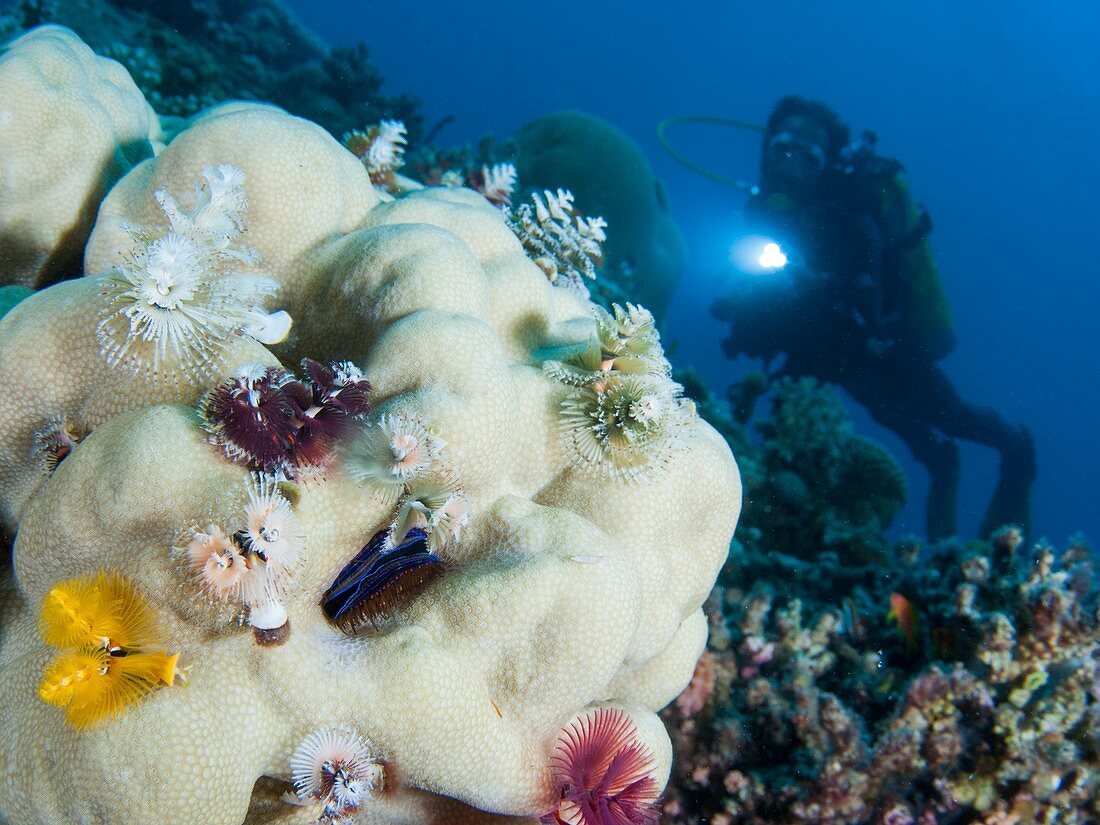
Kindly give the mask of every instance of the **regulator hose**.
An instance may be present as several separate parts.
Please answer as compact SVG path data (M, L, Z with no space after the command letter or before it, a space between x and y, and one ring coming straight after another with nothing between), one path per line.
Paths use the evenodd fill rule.
M677 161L689 169L713 181L732 188L755 193L759 187L745 181L727 177L716 172L693 161L673 148L666 135L667 129L673 125L684 124L709 124L760 132L764 132L764 127L745 121L730 118L702 115L682 115L668 118L660 122L656 131L658 141L664 150Z

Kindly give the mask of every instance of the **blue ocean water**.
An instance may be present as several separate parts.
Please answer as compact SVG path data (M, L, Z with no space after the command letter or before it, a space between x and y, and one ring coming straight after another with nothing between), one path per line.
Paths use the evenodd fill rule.
M738 235L743 195L696 176L664 154L654 136L658 121L675 114L708 114L762 121L780 95L797 93L829 103L853 128L876 130L881 151L904 162L916 197L930 209L934 223L932 241L955 317L960 344L943 365L966 398L1029 426L1037 441L1039 476L1034 495L1034 533L1060 542L1077 529L1100 537L1096 475L1100 454L1095 422L1100 402L1100 349L1093 319L1100 304L1100 257L1093 239L1100 221L1100 108L1098 99L1100 8L1094 4L932 0L918 4L871 2L768 4L731 2L600 4L566 0L545 7L492 0L473 4L351 2L347 0L291 0L301 20L335 45L366 41L392 92L420 96L427 124L453 113L441 143L469 142L488 132L504 136L531 118L557 109L584 109L609 119L640 142L667 186L675 216L687 237L690 263L674 303L665 336L679 341L677 361L694 363L719 390L747 368L724 359L718 344L724 330L705 310L731 278L727 251ZM674 133L678 147L721 172L752 177L758 163L756 136L712 127L686 127ZM996 457L984 448L963 444L959 532L974 536L996 477ZM926 476L900 442L851 404L859 430L885 442L904 463L912 490L910 503L895 524L895 532L922 531Z

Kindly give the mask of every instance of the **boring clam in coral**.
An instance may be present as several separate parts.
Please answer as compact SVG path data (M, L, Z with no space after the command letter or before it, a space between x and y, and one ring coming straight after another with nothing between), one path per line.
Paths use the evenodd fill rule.
M320 129L269 106L237 103L196 116L156 157L139 164L105 195L85 247L83 276L26 297L0 323L0 518L13 541L11 566L0 565L0 819L18 823L291 822L431 823L590 822L587 805L612 806L626 823L650 822L650 804L670 774L671 745L656 713L688 684L708 631L700 607L726 555L741 501L738 473L725 442L680 399L643 310L631 306L601 316L579 291L555 288L496 207L479 192L459 187L381 194L363 162ZM66 633L42 637L38 617L50 592L101 574L126 578L158 632L133 644L92 620L71 648ZM87 727L74 715L118 675L144 661L137 691L118 693ZM592 375L568 383L543 365L553 360ZM276 307L294 319L294 334L276 345L276 336ZM187 687L176 686L175 655L187 666ZM74 35L55 29L56 42L77 43Z

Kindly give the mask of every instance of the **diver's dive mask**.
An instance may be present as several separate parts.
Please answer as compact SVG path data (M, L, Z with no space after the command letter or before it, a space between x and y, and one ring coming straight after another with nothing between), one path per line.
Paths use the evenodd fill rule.
M819 176L826 166L825 152L817 143L788 131L783 131L772 136L767 144L767 162L773 171L788 179L811 179Z

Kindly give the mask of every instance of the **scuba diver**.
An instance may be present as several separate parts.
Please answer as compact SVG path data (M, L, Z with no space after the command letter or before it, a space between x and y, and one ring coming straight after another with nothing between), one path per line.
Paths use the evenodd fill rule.
M781 278L745 278L746 284L711 307L716 317L733 322L730 336L722 344L729 358L743 353L771 364L783 353L787 358L772 375L811 376L840 386L881 424L897 434L932 477L926 512L927 533L932 540L954 535L960 466L956 438L990 446L1000 454L1000 476L983 523L983 535L1008 522L1029 528L1031 487L1036 473L1034 443L1027 429L1010 425L995 412L964 401L938 363L956 344L949 310L927 240L932 225L927 211L912 202L900 162L877 155L872 132L852 144L848 129L831 109L794 95L779 100L764 129L760 186L753 189L745 214L751 229L769 237L793 255Z

